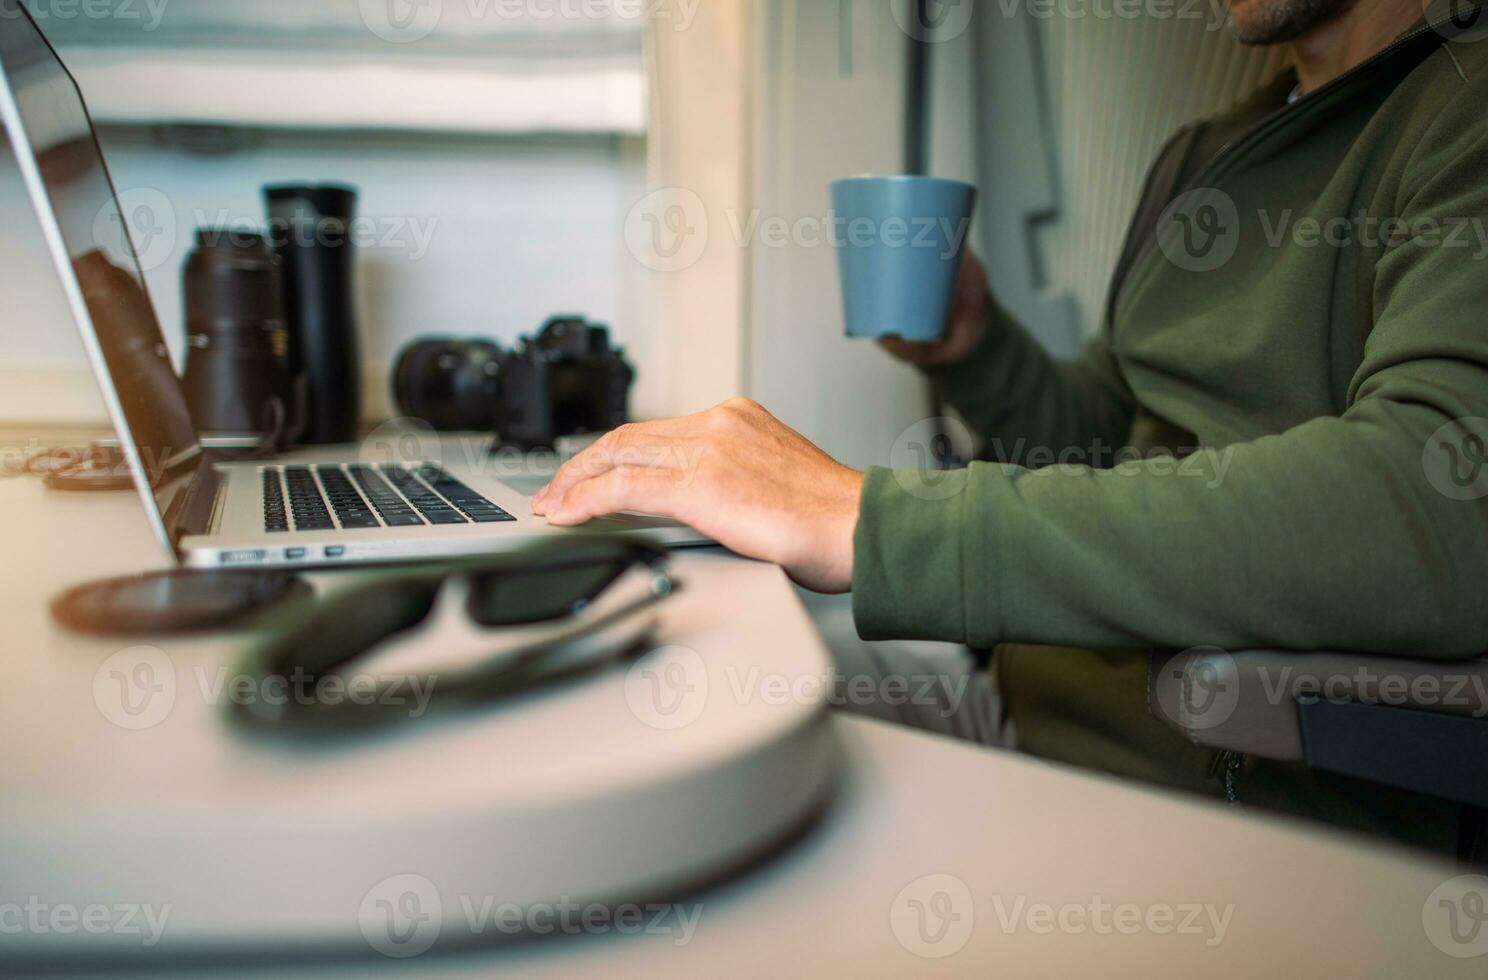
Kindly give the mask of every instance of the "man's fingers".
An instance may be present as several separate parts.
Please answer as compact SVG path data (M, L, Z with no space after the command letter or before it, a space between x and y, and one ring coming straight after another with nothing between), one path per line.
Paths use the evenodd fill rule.
M895 337L886 337L879 340L880 346L897 358L913 364L922 364L933 360L941 345L937 342L924 342L908 341Z
M561 466L551 481L533 499L534 509L540 516L548 503L561 497L577 482L599 476L617 465L667 466L671 457L669 449L673 440L666 435L670 430L665 423L639 423L624 426L608 434Z
M683 474L677 470L626 464L616 466L595 477L584 479L570 487L562 497L550 496L547 517L549 523L559 526L577 526L599 517L631 511L676 518L684 489Z

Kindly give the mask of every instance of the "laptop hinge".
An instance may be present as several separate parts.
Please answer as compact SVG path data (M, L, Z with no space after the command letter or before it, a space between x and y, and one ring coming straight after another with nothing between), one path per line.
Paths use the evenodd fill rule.
M217 497L224 477L217 468L212 454L203 452L195 472L182 492L176 494L165 512L164 519L174 545L179 545L180 540L185 537L202 535L209 531Z

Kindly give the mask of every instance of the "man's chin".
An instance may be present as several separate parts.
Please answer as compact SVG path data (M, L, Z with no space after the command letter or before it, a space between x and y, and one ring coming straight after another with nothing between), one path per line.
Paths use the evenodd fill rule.
M1237 42L1250 46L1270 46L1290 42L1320 26L1343 16L1353 7L1357 0L1232 0L1228 5L1230 17L1230 32Z
M1242 46L1265 47L1288 43L1300 35L1301 31L1284 27L1269 23L1243 20L1236 18L1231 18L1228 29L1233 39Z

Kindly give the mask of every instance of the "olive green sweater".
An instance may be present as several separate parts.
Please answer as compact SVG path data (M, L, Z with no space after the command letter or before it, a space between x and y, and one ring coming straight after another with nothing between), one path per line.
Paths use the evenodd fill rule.
M1011 641L1091 648L1188 647L1335 649L1452 659L1488 653L1488 472L1482 467L1488 415L1488 41L1483 23L1468 35L1422 25L1360 68L1288 106L1292 78L1283 78L1227 117L1186 129L1170 142L1154 168L1113 288L1106 330L1076 362L1057 362L1000 310L975 356L938 377L951 401L992 447L994 460L945 476L874 469L864 485L857 537L853 608L864 638L944 639L986 649Z

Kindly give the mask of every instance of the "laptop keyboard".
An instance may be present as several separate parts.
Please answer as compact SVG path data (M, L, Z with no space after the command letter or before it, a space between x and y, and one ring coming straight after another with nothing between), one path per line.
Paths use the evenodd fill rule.
M303 467L284 470L285 481L295 530L321 530L330 529L334 526L312 471Z
M349 467L348 472L385 525L392 527L421 526L424 521L415 506L395 492L384 477L370 467L364 466Z
M377 529L475 523L481 524L513 522L517 519L437 466L426 465L413 469L392 465L354 465L346 466L267 467L263 472L264 522L265 532Z
M290 530L289 518L286 509L284 493L279 470L266 469L263 473L264 520L266 532L286 532Z

